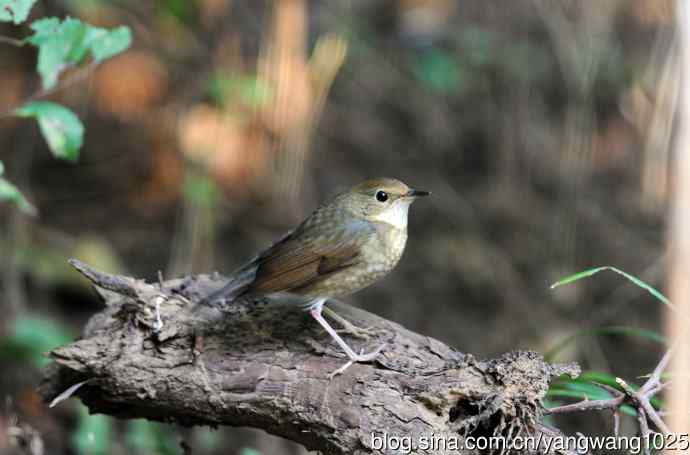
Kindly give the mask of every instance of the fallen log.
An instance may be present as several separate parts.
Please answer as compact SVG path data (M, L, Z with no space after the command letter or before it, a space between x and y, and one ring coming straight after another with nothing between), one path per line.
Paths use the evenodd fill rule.
M127 419L142 418L185 425L240 426L259 428L327 454L396 453L394 444L410 443L414 453L478 453L463 445L469 437L502 437L505 442L528 436L540 438L542 446L519 451L544 453L548 439L562 437L560 431L542 424L543 400L551 380L562 374L578 375L577 365L549 365L536 352L511 352L492 360L478 360L428 336L420 335L368 312L338 302L328 305L348 320L372 333L370 340L353 340L353 345L367 350L386 342L386 347L373 364L355 364L333 379L330 374L347 360L308 314L291 305L271 305L258 301L232 304L216 309L192 311L196 302L226 281L220 275L202 275L151 283L129 277L105 274L73 259L72 264L93 283L105 302L105 309L91 318L79 340L49 352L52 359L39 390L45 400L63 399L74 393L93 412Z

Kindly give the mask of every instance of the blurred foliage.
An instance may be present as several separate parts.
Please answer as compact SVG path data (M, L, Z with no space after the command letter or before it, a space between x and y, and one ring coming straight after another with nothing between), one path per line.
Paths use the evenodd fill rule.
M147 455L177 455L180 451L179 447L176 442L176 437L172 428L166 425L142 419L137 419L128 422L125 437L125 444L130 451L127 453Z
M613 326L611 327L606 327L581 330L567 337L545 352L544 357L547 361L554 361L561 352L571 344L575 343L580 337L604 335L625 336L633 338L637 338L654 342L663 346L667 345L667 338L654 331L634 327L622 326Z
M57 347L71 342L76 337L69 330L54 320L45 317L29 316L24 316L16 319L11 327L11 332L0 338L0 358L7 360L14 360L32 365L37 368L45 366L49 361L44 354Z
M206 452L212 452L220 447L223 441L221 436L222 432L209 428L198 428L196 431L196 443L200 449Z
M256 75L219 71L212 76L209 82L208 94L218 104L222 106L230 105L231 106L239 103L253 109L259 108L270 102L273 97L273 91L269 83Z
M36 209L13 184L8 181L2 176L4 172L4 166L2 162L0 162L0 202L5 201L9 201L15 205L23 212L30 215L34 215L38 212Z
M259 451L255 449L251 448L245 448L247 447L240 449L240 455L261 455L263 454Z
M77 429L71 436L71 445L78 454L83 455L107 455L111 453L112 439L112 418L102 415L90 415L87 408L79 403L79 413Z
M184 197L198 206L209 207L214 206L220 195L216 184L209 176L191 171L188 172L184 182L183 191Z
M422 55L415 70L422 82L432 89L447 92L454 92L461 89L459 86L461 80L457 62L452 54L436 49L434 49Z
M92 265L96 268L114 273L122 273L126 270L112 244L101 237L93 234L81 236L68 249L63 245L59 247L48 242L28 242L17 246L15 253L18 267L24 270L39 282L49 285L70 285L87 290L91 290L91 282L79 274L74 272L74 268L67 263L68 258L73 257Z
M165 0L158 2L160 9L166 14L174 17L184 23L190 23L197 12L197 2L186 0Z
M56 88L60 74L72 67L81 63L89 54L92 58L92 67L126 50L131 44L132 39L129 27L123 26L110 30L91 26L73 18L67 18L62 21L54 16L37 20L31 23L33 34L24 40L18 40L15 44L20 46L27 42L38 48L37 72L41 75L44 92L36 95L43 95ZM15 116L36 119L52 153L58 158L76 161L83 142L84 128L79 118L69 109L56 103L45 101L30 101L13 111ZM0 0L0 21L11 21L17 25L26 20L35 1L17 0ZM0 201L9 200L15 203L23 212L34 215L36 211L15 186L0 177Z
M413 61L413 71L425 87L438 92L468 96L480 92L485 92L490 89L487 74L495 75L507 83L528 83L544 79L548 76L549 60L542 47L534 45L526 41L513 41L494 30L470 25L458 31L458 47L452 51L439 47L429 47L420 52Z

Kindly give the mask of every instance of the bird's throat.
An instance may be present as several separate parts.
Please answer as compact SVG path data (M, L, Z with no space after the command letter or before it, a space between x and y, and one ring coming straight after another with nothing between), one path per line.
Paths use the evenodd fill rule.
M412 199L399 199L387 209L378 214L371 216L373 220L388 224L398 229L406 229L408 222L408 213L411 202L412 204Z

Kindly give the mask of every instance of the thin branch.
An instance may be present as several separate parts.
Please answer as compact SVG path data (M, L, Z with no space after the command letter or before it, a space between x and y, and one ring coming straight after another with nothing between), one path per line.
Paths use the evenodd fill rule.
M92 60L91 62L75 71L53 88L49 89L43 89L30 97L29 100L45 97L63 90L72 86L80 82L88 77L94 69L98 66L98 62Z
M24 40L22 40L4 36L0 36L0 43L13 45L14 46L18 47L22 47L28 43Z
M571 404L554 407L545 410L545 414L562 414L576 412L581 412L597 410L618 409L623 403L625 399L624 395L615 398L599 400L586 400Z
M614 437L617 438L619 437L620 427L620 412L618 408L617 408L613 410L613 420L614 424L613 425Z
M661 376L663 372L667 367L670 361L672 354L673 350L671 347L662 358L658 364L649 378L641 388L640 393L644 394L654 387L660 385Z
M643 393L641 393L644 397L650 398L656 395L671 384L672 381L668 381L664 383L661 383L651 388L650 388Z
M650 455L650 451L648 441L649 443L649 436L651 433L647 421L644 410L638 409L637 417L641 432L643 444L644 444L644 450L646 455Z
M14 115L14 111L20 106L25 104L26 102L45 97L61 91L74 85L86 79L96 67L99 63L92 61L87 65L78 69L62 81L56 86L50 89L44 89L40 90L26 99L18 106L0 113L0 119Z

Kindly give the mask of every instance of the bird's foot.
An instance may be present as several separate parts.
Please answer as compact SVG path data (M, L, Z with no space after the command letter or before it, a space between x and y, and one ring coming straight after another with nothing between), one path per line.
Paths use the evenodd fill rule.
M350 357L347 363L335 370L329 375L329 379L332 379L336 376L342 373L355 363L361 363L370 362L374 360L386 346L386 344L383 344L375 350L371 352L364 354L360 349L360 353Z
M161 318L160 311L160 307L161 303L165 300L164 296L159 295L155 299L155 321L153 324L153 333L157 335L163 330L164 324Z
M367 341L376 336L378 332L375 327L362 328L352 323L339 315L329 308L324 308L323 310L326 314L328 316L337 322L343 329L336 330L337 333L346 333L363 340Z

